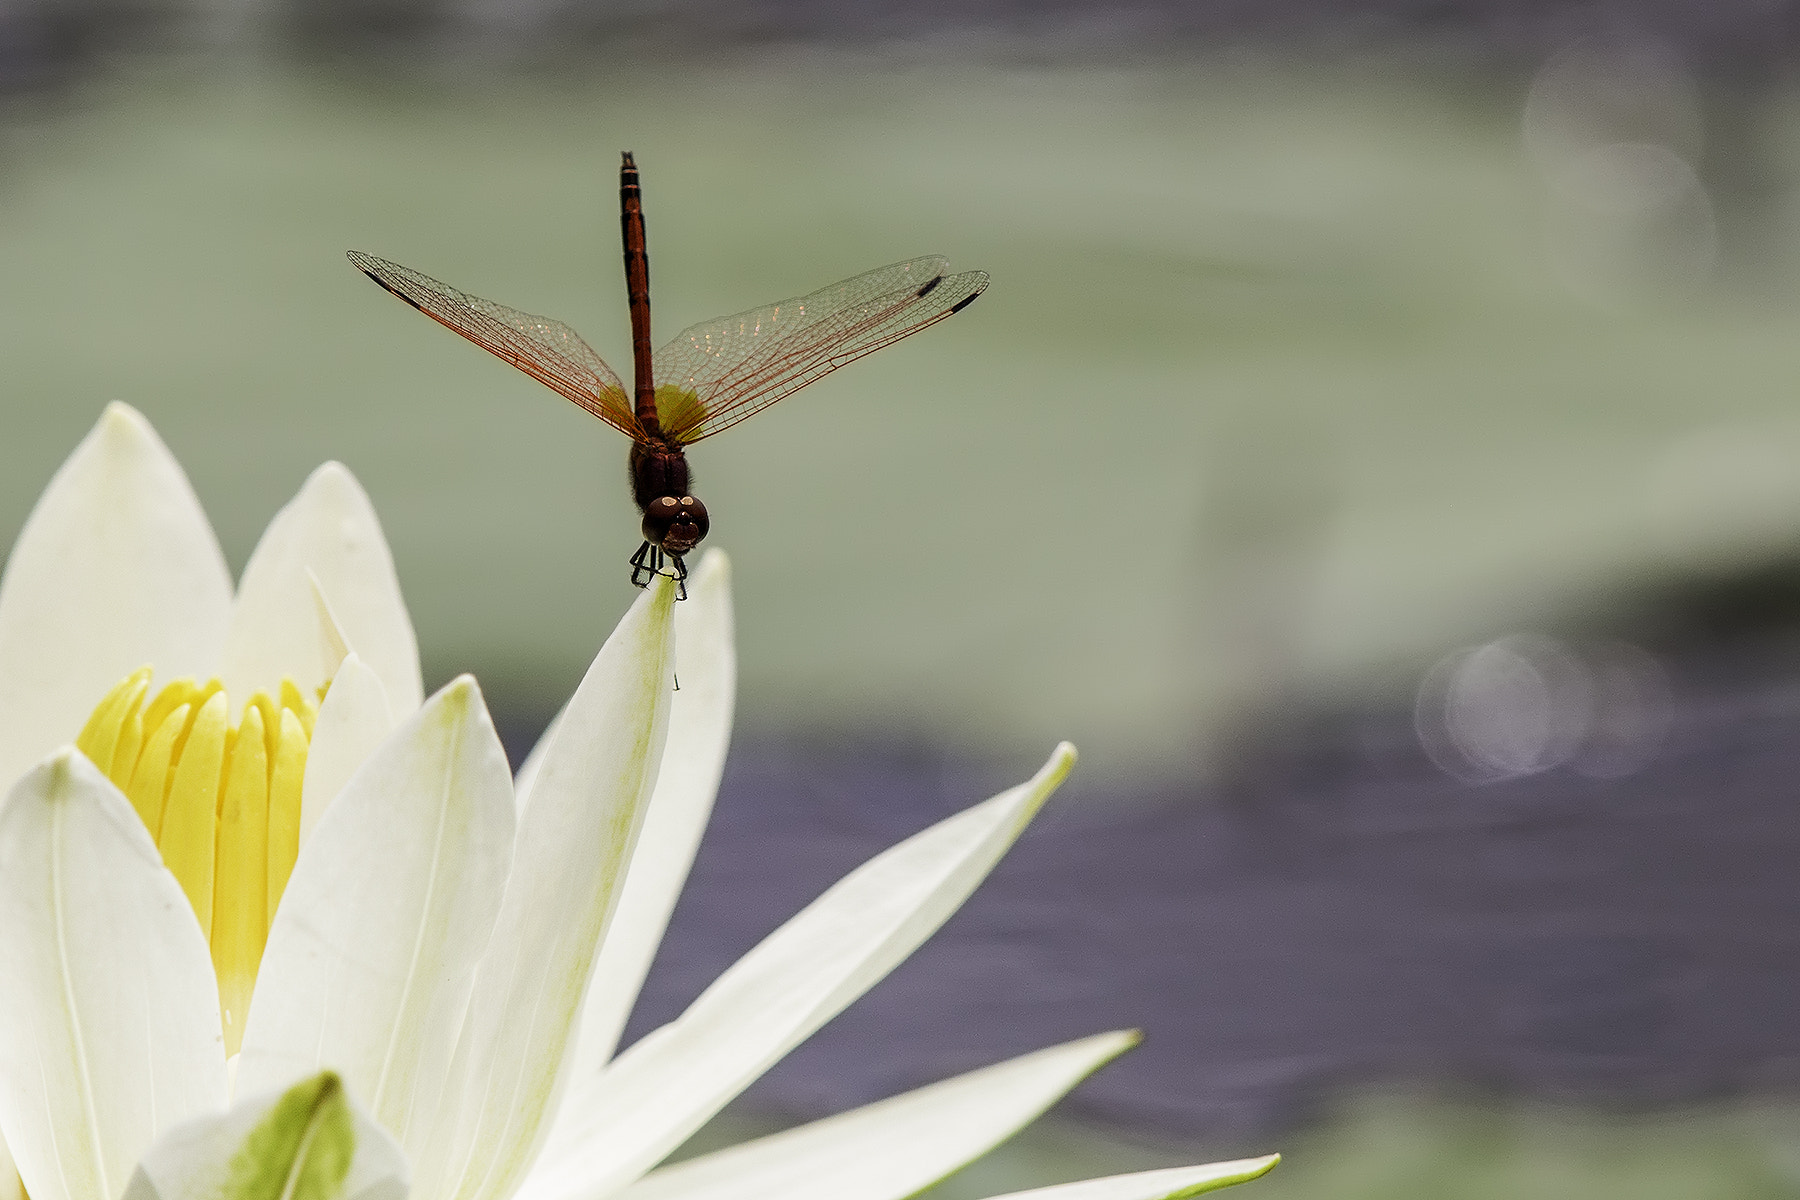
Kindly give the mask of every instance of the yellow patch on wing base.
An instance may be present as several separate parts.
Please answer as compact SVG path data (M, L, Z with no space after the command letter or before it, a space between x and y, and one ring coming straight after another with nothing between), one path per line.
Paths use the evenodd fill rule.
M675 385L665 384L655 388L655 401L659 424L665 433L675 434L684 433L698 426L706 417L707 409L695 393Z

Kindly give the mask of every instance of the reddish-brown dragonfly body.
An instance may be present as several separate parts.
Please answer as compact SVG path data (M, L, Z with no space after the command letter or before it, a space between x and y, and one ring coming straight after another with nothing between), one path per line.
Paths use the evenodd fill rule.
M452 330L534 377L633 439L629 462L634 498L642 515L643 544L632 558L632 582L644 587L668 557L678 582L687 576L683 559L708 533L710 516L691 491L685 448L739 422L837 368L945 318L974 301L989 281L984 271L946 275L947 260L934 256L892 264L803 296L695 325L653 354L651 347L648 260L638 172L628 152L621 165L621 222L632 337L633 387L629 401L619 378L569 326L468 295L410 269L352 250L350 261L387 290Z

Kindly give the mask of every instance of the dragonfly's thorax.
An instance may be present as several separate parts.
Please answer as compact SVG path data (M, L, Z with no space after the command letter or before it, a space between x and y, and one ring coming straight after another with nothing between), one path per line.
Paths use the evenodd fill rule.
M689 493L689 471L685 455L679 447L663 443L634 442L630 453L629 464L635 502L642 513L657 499L666 496L680 497Z

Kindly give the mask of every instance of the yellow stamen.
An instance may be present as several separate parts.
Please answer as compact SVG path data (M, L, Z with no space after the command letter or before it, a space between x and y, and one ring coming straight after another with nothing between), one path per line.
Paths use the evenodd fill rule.
M134 770L127 790L127 794L153 838L160 844L166 803L177 742L185 733L192 708L183 704L162 720L154 730Z
M225 786L218 794L217 858L212 946L221 999L221 1014L229 1043L240 1038L267 932L267 902L269 807L269 767L262 706L254 700L247 704L228 761Z
M171 682L160 691L146 709L144 715L144 726L153 729L159 727L174 710L185 705L192 709L198 708L198 701L204 700L204 694L192 679L183 678Z
M203 931L212 938L217 838L217 813L224 773L229 714L227 695L219 690L204 703L194 717L183 746L178 748L158 844L166 864L183 886Z
M150 668L141 668L116 685L101 701L76 740L76 744L100 770L119 783L115 762L128 716L136 713L151 678Z
M299 851L301 820L301 793L310 735L304 715L284 706L281 714L278 741L270 771L267 867L267 910L271 919L286 886Z
M313 733L318 703L322 701L327 685L321 686L318 700L309 700L291 679L284 678L281 684L280 693L281 707L296 714L302 726L305 737L309 741Z
M279 701L260 691L246 701L239 724L231 723L231 702L218 681L175 680L147 699L151 672L147 667L122 680L100 701L76 743L126 793L183 889L209 941L218 982L227 1053L237 1053L257 970L270 926L298 855L302 780L319 702L288 679L280 682Z

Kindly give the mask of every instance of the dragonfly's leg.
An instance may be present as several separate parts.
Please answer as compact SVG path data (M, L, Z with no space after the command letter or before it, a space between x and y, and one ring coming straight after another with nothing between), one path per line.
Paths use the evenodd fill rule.
M677 600L684 600L688 597L685 584L688 574L682 555L671 555L670 558L674 568L673 576L677 584Z
M656 572L656 568L648 561L651 554L655 551L651 543L646 540L631 558L630 562L633 568L631 580L634 586L641 588L647 587L650 579Z

